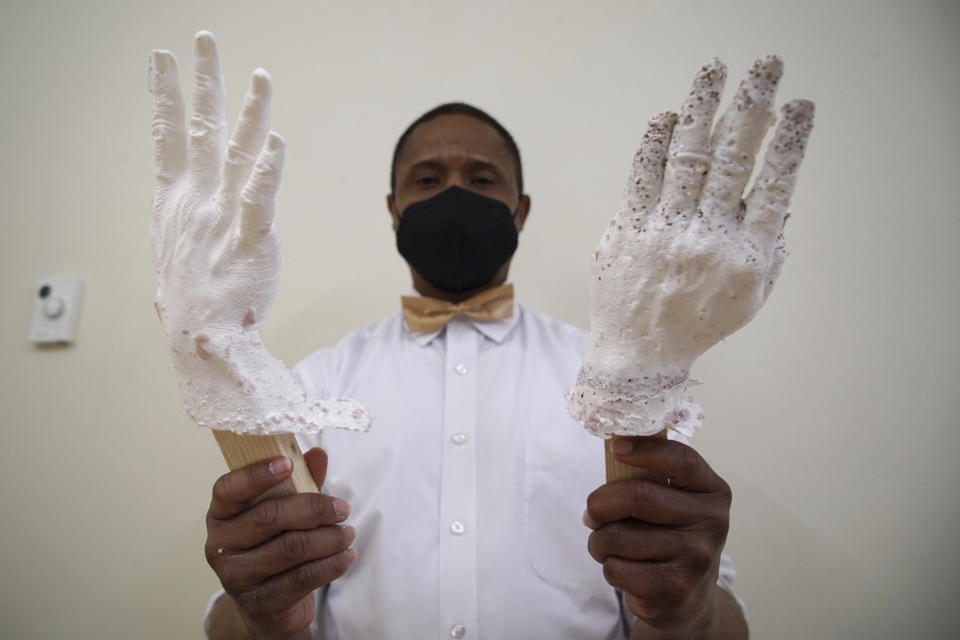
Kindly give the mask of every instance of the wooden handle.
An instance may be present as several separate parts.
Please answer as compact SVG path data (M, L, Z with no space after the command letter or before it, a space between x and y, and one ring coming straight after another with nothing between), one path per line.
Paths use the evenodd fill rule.
M662 475L651 472L641 468L623 464L614 457L612 447L614 439L612 437L605 440L604 447L605 455L606 475L607 483L612 482L640 478L644 478L654 480L662 483L666 483L666 479ZM651 437L667 438L667 431L665 429Z
M241 435L227 431L213 430L214 437L230 470L236 470L256 462L283 455L288 457L293 463L293 471L290 477L282 483L261 495L257 500L306 492L319 492L293 434L285 434L269 436Z

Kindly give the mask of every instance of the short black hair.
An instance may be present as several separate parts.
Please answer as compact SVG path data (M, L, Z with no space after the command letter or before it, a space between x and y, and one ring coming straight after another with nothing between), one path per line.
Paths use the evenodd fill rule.
M503 139L515 163L515 174L519 193L523 194L523 182L521 162L519 148L511 135L497 120L477 107L461 102L453 102L440 105L423 114L407 127L396 143L391 165L390 182L391 192L395 192L397 160L410 135L418 126L439 116L448 115L465 115L485 123L493 127Z

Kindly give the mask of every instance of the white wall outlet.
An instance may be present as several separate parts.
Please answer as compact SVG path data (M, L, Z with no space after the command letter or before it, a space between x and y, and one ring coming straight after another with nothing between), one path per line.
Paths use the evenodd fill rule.
M34 294L33 314L29 334L29 340L34 343L73 343L76 337L83 286L83 282L80 278L65 276L52 276L39 279Z

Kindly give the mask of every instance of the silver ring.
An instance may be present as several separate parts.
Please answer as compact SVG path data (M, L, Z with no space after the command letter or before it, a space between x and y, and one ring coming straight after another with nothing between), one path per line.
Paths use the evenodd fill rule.
M224 553L224 549L221 547L222 548L218 548L217 551L218 554L222 554Z
M671 485L671 480L668 476L666 480L666 484L669 488Z

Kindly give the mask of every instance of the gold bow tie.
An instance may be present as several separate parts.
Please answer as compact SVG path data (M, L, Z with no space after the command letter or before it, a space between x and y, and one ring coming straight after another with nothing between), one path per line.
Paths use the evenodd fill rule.
M402 296L402 305L404 318L411 333L428 333L442 328L454 317L461 314L478 321L487 322L505 319L512 316L514 292L512 284L505 284L486 290L459 303L454 303L432 298L416 296Z

